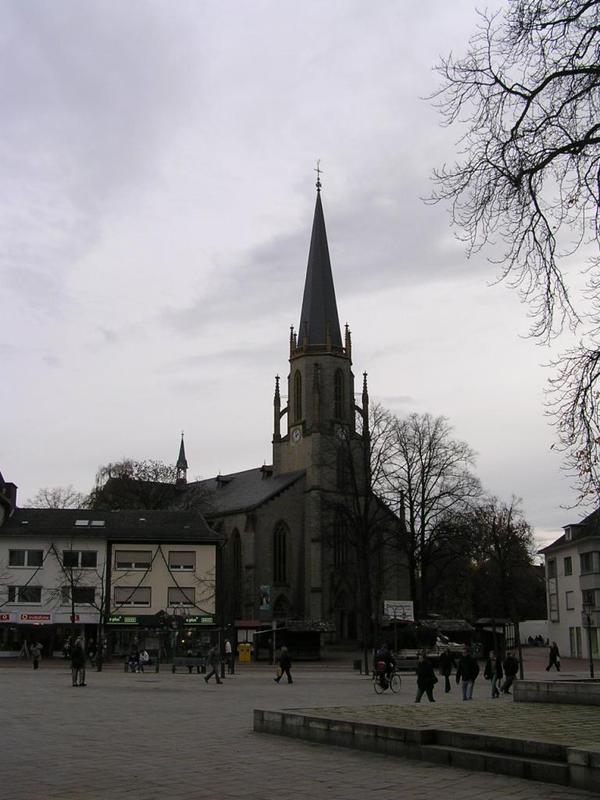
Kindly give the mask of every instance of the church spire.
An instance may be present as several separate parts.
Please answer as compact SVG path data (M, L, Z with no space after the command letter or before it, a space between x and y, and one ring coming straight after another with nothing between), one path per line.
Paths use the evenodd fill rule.
M317 194L309 254L298 335L298 347L308 346L326 349L336 348L343 349L335 293L329 254L321 197L320 168L317 183Z
M176 465L176 484L183 484L187 483L187 476L188 464L185 453L184 440L184 434L182 430L181 436L181 440L178 458Z

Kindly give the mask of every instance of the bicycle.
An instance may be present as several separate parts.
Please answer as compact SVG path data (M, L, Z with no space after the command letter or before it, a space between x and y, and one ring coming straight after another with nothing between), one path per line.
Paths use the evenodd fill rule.
M389 688L390 688L393 693L398 693L401 688L401 679L399 674L394 669L389 676L386 674L385 670L376 669L373 674L373 686L376 694L381 694Z

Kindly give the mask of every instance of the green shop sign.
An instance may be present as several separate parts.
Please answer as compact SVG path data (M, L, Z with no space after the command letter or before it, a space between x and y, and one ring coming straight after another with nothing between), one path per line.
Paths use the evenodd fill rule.
M113 615L108 617L107 624L127 624L138 625L138 616Z
M214 625L214 618L211 616L189 616L184 618L183 625L184 627L188 626L203 625Z

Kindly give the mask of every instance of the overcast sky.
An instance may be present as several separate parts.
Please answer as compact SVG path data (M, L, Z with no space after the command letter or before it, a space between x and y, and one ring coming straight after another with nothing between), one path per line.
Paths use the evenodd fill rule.
M551 352L528 339L527 310L506 286L491 286L496 272L483 256L468 260L450 229L447 208L425 206L432 168L451 157L460 131L442 128L436 110L424 99L437 85L433 66L442 54L463 52L477 21L474 1L267 0L206 2L7 0L0 6L0 283L0 394L1 412L0 471L18 485L21 505L40 488L69 485L87 492L99 465L125 457L175 460L183 429L191 477L205 477L271 463L273 375L287 375L289 325L298 325L315 197L315 160L321 158L324 209L340 316L352 328L355 375L368 370L371 396L399 414L413 411L444 415L478 454L476 470L487 490L504 499L517 495L541 542L547 542L584 512L563 509L574 501L544 413L544 389Z

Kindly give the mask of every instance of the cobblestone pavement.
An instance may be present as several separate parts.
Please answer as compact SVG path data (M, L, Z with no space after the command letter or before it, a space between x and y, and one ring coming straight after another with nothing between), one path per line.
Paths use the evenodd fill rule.
M413 707L414 676L405 676L401 693L393 698L375 696L370 681L353 672L296 668L294 685L274 684L271 671L247 670L225 680L223 685L205 684L201 676L167 672L132 675L118 671L88 672L88 687L73 688L66 667L43 669L36 672L24 666L0 670L0 796L1 800L155 800L159 798L228 800L233 798L295 800L304 797L328 800L360 800L374 796L381 800L422 800L441 797L465 800L572 800L596 797L590 793L497 775L469 771L252 733L252 708L380 706L383 714L392 702L412 714L446 714L449 719L466 712L479 719L502 708L488 699L487 684L476 687L476 699L464 711L456 689L433 707ZM513 708L511 698L503 698L502 713Z

